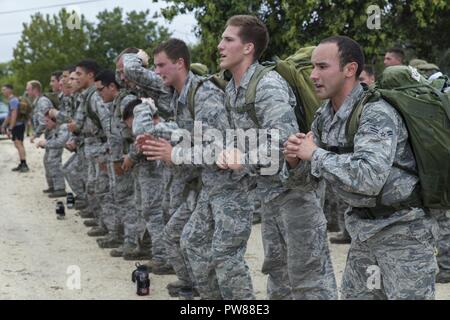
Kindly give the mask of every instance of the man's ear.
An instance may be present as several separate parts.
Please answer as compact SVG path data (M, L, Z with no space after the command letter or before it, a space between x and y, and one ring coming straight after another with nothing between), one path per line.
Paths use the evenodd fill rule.
M186 68L185 67L185 62L183 58L179 58L179 60L178 58L176 62L177 68L178 70Z
M344 72L346 77L350 78L354 78L358 69L358 64L355 62L349 62L344 68Z
M247 54L251 54L253 55L255 48L253 43L251 42L244 44L244 54L249 55Z

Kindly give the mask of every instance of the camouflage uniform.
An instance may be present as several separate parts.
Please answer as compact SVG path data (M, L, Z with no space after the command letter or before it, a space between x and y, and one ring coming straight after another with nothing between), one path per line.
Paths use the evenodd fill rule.
M326 222L320 202L320 193L311 190L303 193L283 187L277 174L283 163L281 151L282 145L288 136L298 131L298 127L293 109L296 103L295 96L284 79L277 72L269 72L260 81L257 86L255 104L257 124L251 120L248 113L240 114L232 112L237 127L245 129L255 128L277 130L278 136L277 144L261 143L258 149L264 151L270 148L272 155L278 156L274 164L276 169L268 174L258 170L258 166L248 166L251 174L257 174L257 187L255 191L262 204L262 234L265 256L263 271L268 274L268 294L270 299L333 299L337 297L337 290L326 237ZM232 86L233 82L227 87L227 93L234 107L245 104L245 89L259 65L255 62L244 75L241 81L240 88L236 89ZM261 158L259 167L270 165ZM308 261L304 264L299 264L298 261Z
M84 152L88 169L88 176L86 184L87 197L91 212L95 212L93 208L100 205L102 211L95 213L100 225L104 225L112 235L118 236L119 230L114 213L113 199L109 185L109 178L106 164L107 162L107 140L104 131L109 130L110 122L110 113L107 105L104 105L94 85L84 90L81 94L81 103L75 115L75 119L77 129L84 141ZM89 116L87 108L91 108L91 112L96 113L103 128L99 128Z
M109 149L108 170L109 179L110 183L110 187L114 201L115 225L118 226L123 225L124 229L124 242L136 246L138 237L135 231L135 226L137 222L138 216L134 201L134 183L131 171L125 172L118 168L122 165L127 146L124 135L126 131L126 125L122 120L123 110L128 103L137 98L123 89L115 98L111 105L111 113L109 130L104 131L107 137Z
M157 263L162 265L167 263L166 250L162 237L165 224L164 214L162 206L163 196L162 192L168 187L164 184L168 169L160 161L147 161L144 157L134 154L134 160L138 161L136 169L137 173L142 205L141 210L142 219L145 221L147 229L152 239L152 260ZM171 115L170 108L170 102L172 95L172 90L164 86L162 80L154 72L143 67L140 59L134 54L125 54L122 56L124 67L124 71L125 77L136 85L132 90L137 93L138 97L152 98L159 112L162 112L165 117ZM145 103L135 107L134 111L133 132L134 136L145 133L155 133L155 127L152 120L156 110L152 110L149 105Z
M53 181L52 185L55 190L65 190L65 184L61 163L65 144L69 137L69 132L66 124L62 124L57 127L53 130L52 129L50 133L45 146L46 154L48 153L47 163L49 172Z
M71 133L69 140L75 141L77 148L65 163L62 169L64 176L70 187L77 197L77 201L87 201L86 189L87 175L87 165L84 153L84 141L80 135ZM70 102L65 102L65 98L63 98L62 108L56 117L58 123L64 123L68 122L75 117L75 114L81 103L81 95L77 93L70 96Z
M447 210L432 210L432 215L436 218L439 228L439 236L437 246L438 253L437 254L437 261L439 268L439 272L448 276L450 275L450 212L447 212Z
M425 214L424 210L415 206L396 211L392 209L374 219L372 207L379 201L386 207L406 201L412 195L419 178L392 164L414 170L416 165L408 140L408 132L399 114L383 100L366 104L363 110L358 130L354 138L354 153L338 154L319 148L314 152L311 161L301 161L297 168L290 170L285 166L282 175L288 185L313 186L324 178L335 194L339 195L350 207L346 215L346 226L352 240L343 277L341 290L343 299L433 299L435 294L435 276L437 269L434 247L437 232L435 220ZM357 84L338 111L334 113L330 103L325 104L317 113L312 128L316 142L330 146L346 146L348 142L345 135L345 127L353 106L362 97L363 89ZM380 270L381 278L377 277L376 270Z
M348 207L345 202L340 199L337 195L333 193L331 188L326 188L325 197L324 209L324 213L327 219L327 223L332 225L336 225L337 229L332 231L337 231L341 232L346 233L344 217L346 211Z
M137 201L140 204L140 217L141 225L137 227L137 231L142 239L146 229L150 235L152 240L152 260L163 265L167 262L166 249L163 240L163 232L166 222L164 218L162 205L164 185L164 175L167 170L160 161L147 161L142 154L138 154L134 147L129 157L135 162L136 181ZM135 107L134 111L133 134L135 136L148 132L153 132L154 128L152 119L153 115L149 105L144 103Z
M34 129L34 136L37 138L41 136L44 132L45 139L48 139L51 130L47 130L45 124L45 113L53 107L52 102L46 97L41 95L34 100L33 105L33 114L32 121ZM46 148L43 160L44 167L45 171L45 175L48 186L52 189L54 188L53 183L52 175L50 171L49 162L49 152Z

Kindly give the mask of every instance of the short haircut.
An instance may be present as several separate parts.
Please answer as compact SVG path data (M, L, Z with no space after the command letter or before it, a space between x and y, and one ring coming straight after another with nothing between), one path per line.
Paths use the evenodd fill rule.
M116 89L120 89L120 85L117 83L115 75L115 72L114 72L110 70L102 70L97 75L96 74L95 81L101 81L102 85L107 86L108 86L112 83L118 88Z
M338 35L327 38L321 41L320 44L330 43L334 43L337 45L340 59L340 66L342 71L343 67L349 63L356 62L358 66L355 76L356 80L359 77L363 69L365 62L364 54L360 45L354 40L346 36L342 36Z
M401 62L403 62L405 55L404 51L400 48L393 47L395 48L391 48L385 52L387 53L391 53L395 55Z
M134 109L137 105L142 104L142 100L138 99L131 100L133 101L128 102L124 109L122 117L123 121L125 121L130 118L133 117L133 113Z
M226 26L231 26L240 27L239 36L241 40L244 44L249 43L253 43L255 49L254 56L254 61L259 60L266 49L267 49L269 41L269 34L267 28L263 22L255 16L249 15L235 15L228 19Z
M32 81L28 81L27 84L31 85L32 89L38 89L39 93L40 92L42 91L42 87L41 83L37 80L30 80Z
M90 73L92 72L95 77L100 70L100 67L98 63L95 60L91 59L86 59L81 61L76 64L76 67L79 67L85 70L86 73Z
M134 47L131 47L124 49L116 58L115 62L117 63L121 57L125 54L131 53L135 54L139 52L139 49Z
M70 73L74 72L76 68L75 67L74 65L69 65L63 68L63 72L66 71L68 71Z
M2 86L8 89L13 90L13 85L11 84L5 84Z
M370 76L375 76L375 74L374 69L372 65L365 64L363 70Z
M190 67L191 59L189 49L184 41L174 38L172 38L158 45L154 50L154 55L164 52L171 61L174 62L178 59L182 58L187 71Z
M54 77L59 81L62 74L62 71L55 71L51 73L51 76Z

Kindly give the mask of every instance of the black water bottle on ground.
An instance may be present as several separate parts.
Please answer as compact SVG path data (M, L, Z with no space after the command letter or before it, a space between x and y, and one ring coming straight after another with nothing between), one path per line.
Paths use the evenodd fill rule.
M66 201L67 207L68 209L72 209L73 208L75 203L75 199L73 193L69 193L71 192L67 193Z
M64 205L62 201L58 201L56 205L56 211L57 219L64 219L65 214L65 210Z
M149 295L150 287L150 282L148 270L147 266L136 263L136 265L137 269L133 271L132 276L132 281L136 283L137 289L137 295L141 296L148 295Z

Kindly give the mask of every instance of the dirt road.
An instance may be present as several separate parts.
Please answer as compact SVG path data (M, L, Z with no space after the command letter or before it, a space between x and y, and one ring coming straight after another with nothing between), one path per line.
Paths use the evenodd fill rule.
M27 154L27 161L31 170L27 173L12 172L11 168L17 165L17 153L11 141L0 139L0 299L170 299L165 288L168 283L175 280L175 276L160 276L151 274L151 295L143 297L137 296L135 286L131 281L131 273L134 268L134 262L126 261L120 258L109 257L109 250L99 248L94 238L86 236L87 229L76 211L66 209L66 219L57 221L55 213L56 200L50 199L41 192L46 188L42 159L44 152L35 148L27 139L25 143ZM254 225L246 256L251 269L256 296L260 299L266 299L266 278L260 271L263 259L263 253L260 232L260 225ZM332 245L331 249L334 266L338 283L340 282L348 248L347 245ZM437 286L437 299L450 299L450 284ZM78 289L77 274L80 280Z

